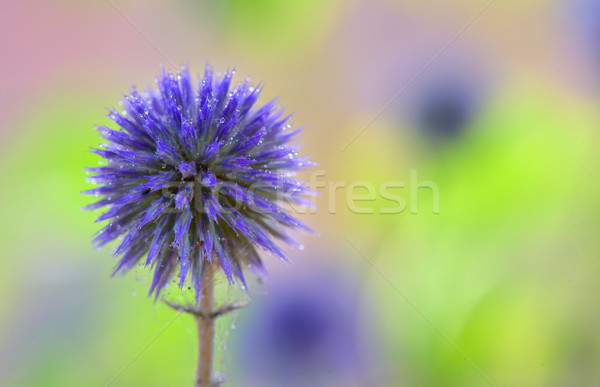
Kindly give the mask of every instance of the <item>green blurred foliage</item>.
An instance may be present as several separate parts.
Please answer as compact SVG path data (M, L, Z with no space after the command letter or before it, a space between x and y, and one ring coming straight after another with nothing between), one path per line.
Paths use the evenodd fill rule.
M320 40L330 31L336 14L339 10L339 0L320 1L316 0L308 0L289 2L274 0L259 0L255 1L237 0L225 0L214 3L209 1L194 1L194 8L201 12L212 12L215 24L215 28L221 32L226 41L251 56L258 56L263 55L285 61L302 59L300 53L313 49L320 44Z
M384 335L394 340L391 352L400 370L400 379L410 385L484 385L486 381L473 364L497 385L561 385L577 379L584 385L593 385L597 380L592 364L600 352L600 334L585 328L597 317L584 305L594 299L599 289L596 277L600 267L593 252L598 248L595 236L600 230L598 220L589 208L597 208L596 200L600 190L594 166L599 158L595 148L598 138L594 116L557 95L533 93L529 90L517 90L508 95L480 121L472 136L424 165L420 171L440 187L440 214L431 214L431 195L419 196L419 215L405 214L395 229L395 234L380 251L376 263L400 290L401 295L376 273L371 274L371 287L383 313ZM573 362L573 356L584 348L588 352L584 363ZM419 310L414 309L403 298L403 293ZM566 105L571 109L558 109Z

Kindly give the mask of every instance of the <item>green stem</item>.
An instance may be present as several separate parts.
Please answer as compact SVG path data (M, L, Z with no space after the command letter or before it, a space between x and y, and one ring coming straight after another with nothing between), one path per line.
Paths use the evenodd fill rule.
M212 315L213 311L214 295L214 276L213 269L211 264L205 263L202 273L201 295L199 309L199 314L195 315L198 331L198 340L199 346L198 361L195 387L211 387L212 383L213 359L214 326L215 316Z

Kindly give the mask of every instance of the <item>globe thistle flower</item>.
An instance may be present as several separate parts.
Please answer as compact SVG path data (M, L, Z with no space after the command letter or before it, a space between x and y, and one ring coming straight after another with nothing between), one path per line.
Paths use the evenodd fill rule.
M269 296L259 299L253 309L240 316L233 359L236 364L237 377L243 386L346 386L375 385L371 372L375 367L374 339L360 318L365 311L359 300L356 289L336 272L332 270L325 271L311 265L310 270L295 270L293 278L285 279L272 284Z
M578 0L574 2L564 2L570 7L575 8L574 17L574 22L577 30L581 32L585 47L589 50L590 56L597 68L600 61L600 0Z
M114 273L128 271L140 262L155 270L149 292L158 298L161 291L177 272L180 287L190 278L199 299L203 265L208 264L220 267L231 284L237 281L245 289L244 269L249 268L260 274L264 269L256 248L262 249L285 260L285 254L274 242L276 238L291 244L295 242L286 234L286 228L310 229L285 210L282 203L305 204L309 190L293 177L295 172L312 164L306 158L298 156L294 145L289 145L302 129L292 129L289 116L272 101L260 107L256 105L262 87L250 87L249 79L232 87L233 70L220 77L207 65L204 77L195 87L188 70L184 67L176 74L163 70L156 82L158 87L142 94L134 87L121 103L124 111L109 110L108 116L119 128L97 127L106 142L91 151L106 160L105 165L87 169L94 174L90 180L100 186L84 192L101 197L86 209L107 209L96 221L109 221L95 236L94 241L100 247L114 240L121 240L114 254L121 257Z
M463 82L459 83L458 82L441 80L423 90L416 103L413 114L415 125L422 133L433 140L442 139L454 139L459 137L468 126L472 123L477 111L477 93L475 89Z

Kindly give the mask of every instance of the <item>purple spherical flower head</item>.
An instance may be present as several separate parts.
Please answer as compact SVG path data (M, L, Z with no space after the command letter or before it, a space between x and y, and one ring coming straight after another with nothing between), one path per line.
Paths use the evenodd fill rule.
M572 3L571 2L567 2L570 6L574 6L576 10L576 20L578 27L582 32L584 37L587 42L587 46L591 53L592 58L597 61L600 61L600 0L579 0Z
M318 267L311 267L311 271L296 272L293 278L276 283L268 297L259 298L253 310L241 316L233 360L237 363L238 377L244 386L326 386L369 385L372 355L371 348L366 344L373 341L361 321L361 314L364 310L358 299L355 288L334 272L329 273L321 271Z
M424 89L419 97L413 113L416 126L422 133L432 140L451 139L458 138L462 133L472 122L477 111L477 103L478 91L473 87L464 83L441 80L428 88Z
M202 268L205 264L219 265L231 284L236 277L245 289L243 269L249 268L260 274L264 269L256 248L261 248L285 260L284 252L275 244L274 239L295 243L286 233L286 228L309 229L281 206L282 200L292 204L305 203L305 195L312 193L293 177L294 172L312 164L306 157L297 157L296 146L290 145L301 129L292 129L287 115L272 101L260 107L256 106L261 87L251 87L248 81L231 86L234 71L215 77L208 65L204 77L195 88L188 70L183 67L176 75L163 71L157 81L158 89L142 93L133 88L123 101L124 112L109 110L108 117L118 125L118 131L104 126L97 128L106 143L91 151L106 159L106 165L87 169L93 173L91 180L100 186L85 192L102 198L85 209L107 208L97 221L109 221L95 236L94 241L99 247L117 239L121 241L114 254L121 257L114 273L126 272L141 261L155 270L149 294L155 293L156 297L177 271L181 287L189 277L199 297Z

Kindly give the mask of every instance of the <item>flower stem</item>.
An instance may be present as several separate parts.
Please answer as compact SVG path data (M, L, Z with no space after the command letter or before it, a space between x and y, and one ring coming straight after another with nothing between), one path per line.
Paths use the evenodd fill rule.
M214 323L215 319L212 314L213 310L214 296L214 276L212 264L205 264L203 268L202 275L201 295L199 309L200 313L195 315L198 331L198 341L199 345L198 362L196 377L196 387L211 387L212 383L213 353L214 329Z

